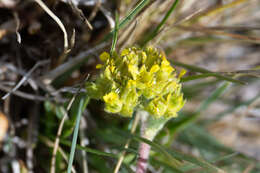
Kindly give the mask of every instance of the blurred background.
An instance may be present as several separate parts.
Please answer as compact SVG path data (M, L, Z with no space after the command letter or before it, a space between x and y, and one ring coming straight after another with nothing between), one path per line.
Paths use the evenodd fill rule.
M69 155L71 136L75 124L78 99L75 101L70 110L66 110L69 100L78 92L83 96L85 92L83 85L87 75L87 80L94 80L99 71L95 67L99 62L99 53L111 50L111 30L119 23L118 39L115 51L119 51L126 47L152 45L163 51L172 64L177 70L186 69L188 73L181 79L186 104L176 119L170 120L158 135L154 143L162 147L165 152L178 161L177 165L155 147L150 156L148 171L153 173L188 172L260 173L260 167L260 55L260 0L179 0L144 0L140 1L132 0L30 0L0 0L0 165L0 173L50 172L53 148L58 129L63 117L67 115L61 135L61 140L56 157L55 168L56 172L65 172ZM104 112L102 102L91 100L81 119L80 132L78 143L83 147L77 150L73 172L112 172L117 162L116 158L124 148L132 120ZM127 152L121 172L133 172L137 157L138 141L133 140ZM115 12L119 13L119 21L115 21Z

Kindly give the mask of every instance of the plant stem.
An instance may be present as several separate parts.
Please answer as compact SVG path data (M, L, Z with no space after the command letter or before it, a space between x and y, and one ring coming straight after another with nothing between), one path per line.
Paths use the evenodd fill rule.
M170 119L168 118L163 118L165 117L157 118L152 117L154 116L149 115L149 113L145 111L139 111L141 122L141 136L146 139L152 141L160 130L164 127L165 123ZM147 169L148 165L149 154L150 152L151 147L149 144L142 142L141 141L139 148L139 157L137 163L136 173L145 173Z
M141 142L139 148L139 157L137 163L136 173L145 173L148 165L148 161L150 150L150 145L147 144L143 142ZM146 122L149 115L147 112L143 111L139 111L138 113L140 114L141 118L141 136L145 138L149 138L148 137L145 132L146 128L147 130L147 126Z
M150 145L147 144L143 142L140 143L139 152L139 156L138 160L137 165L136 173L145 173L148 165L148 161L150 150Z

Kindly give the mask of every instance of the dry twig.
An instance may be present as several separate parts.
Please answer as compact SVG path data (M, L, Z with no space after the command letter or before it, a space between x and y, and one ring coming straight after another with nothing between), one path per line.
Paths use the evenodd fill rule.
M68 35L66 30L63 24L59 18L46 6L42 0L33 0L40 5L45 12L52 18L54 19L54 20L58 25L61 29L63 33L64 37L64 49L63 53L60 57L59 59L59 63L60 63L65 59L66 55L69 51L69 47L68 43L69 43L68 39Z
M23 76L23 77L18 83L12 90L2 97L3 100L7 98L7 97L18 89L23 83L27 81L29 77L35 69L42 65L44 65L48 63L50 61L47 60L43 61L37 62L29 72Z
M118 173L118 172L123 161L126 153L126 151L123 151L120 157L114 170L114 173ZM136 130L137 126L140 119L140 115L141 114L137 113L133 122L133 124L131 128L131 131L130 131L132 135ZM131 141L131 139L128 139L124 147L126 149L128 148Z
M49 84L55 79L62 74L63 74L70 69L79 64L83 62L87 59L89 55L93 54L99 50L104 48L110 44L108 43L103 43L89 50L82 52L78 55L77 56L72 58L67 62L63 64L60 65L54 69L48 72L48 73L41 77L41 81L45 84Z

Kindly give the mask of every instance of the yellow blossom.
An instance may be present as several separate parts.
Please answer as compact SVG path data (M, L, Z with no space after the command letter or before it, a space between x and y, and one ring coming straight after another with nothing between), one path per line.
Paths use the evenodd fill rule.
M87 83L87 91L90 97L103 100L105 103L105 111L113 113L118 113L124 116L131 116L135 109L141 109L145 110L155 117L158 118L163 117L168 118L177 116L177 112L183 107L184 103L183 95L181 91L181 85L179 82L180 78L186 73L183 70L179 76L170 64L163 53L158 52L156 48L150 47L142 49L134 47L123 49L120 55L115 52L111 55L105 52L100 55L100 59L105 64L101 65L97 65L97 68L101 68L102 72L94 83Z

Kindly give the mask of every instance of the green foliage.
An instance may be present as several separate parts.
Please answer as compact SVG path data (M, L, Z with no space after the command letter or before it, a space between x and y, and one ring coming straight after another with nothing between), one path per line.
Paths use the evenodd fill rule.
M157 143L141 137L140 136L128 134L121 131L114 131L117 132L119 134L127 136L131 138L133 138L133 140L146 143L150 145L154 150L161 154L165 156L169 163L170 162L173 166L177 167L176 166L180 167L181 162L179 161L184 161L184 160L196 165L200 166L212 172L220 170L219 169L208 162L202 159L194 157L190 155L184 154L175 150L167 148Z
M49 122L48 123L44 123L44 126L45 134L49 136L49 135L53 135L57 130L59 121L63 118L65 110L65 105L61 105L46 101L44 105L44 107L46 112L46 116L44 120L45 121ZM64 129L62 132L61 136L63 137L67 137L71 135L75 124L76 116L71 116L69 120L65 121L64 125ZM73 111L75 108L72 109L72 110ZM77 103L77 98L76 101ZM74 115L76 114L71 114Z

